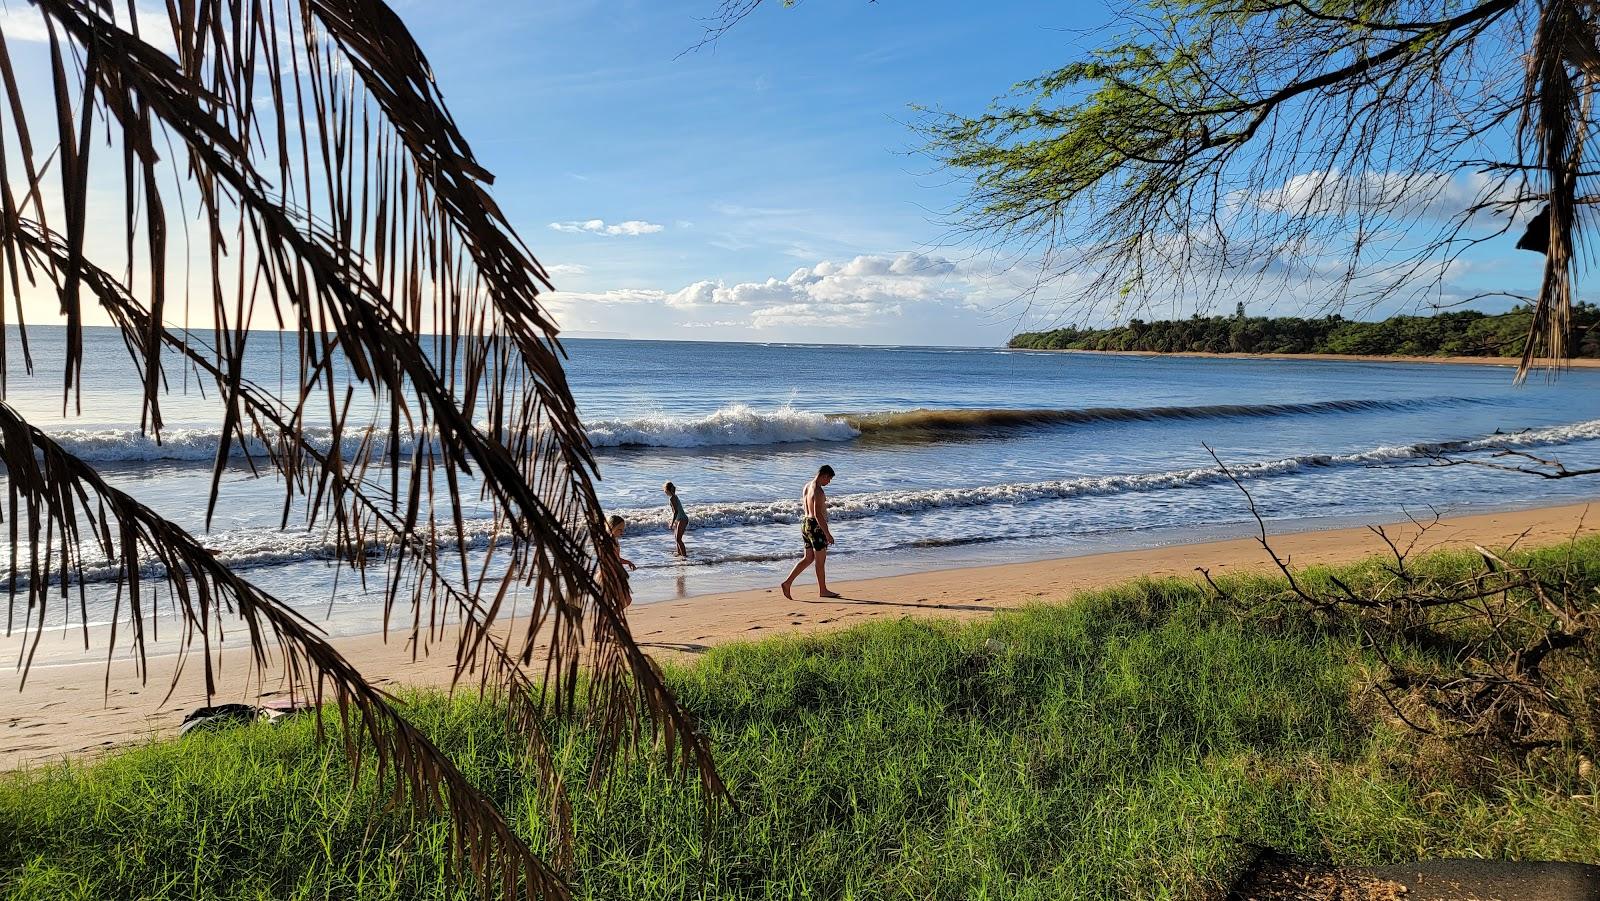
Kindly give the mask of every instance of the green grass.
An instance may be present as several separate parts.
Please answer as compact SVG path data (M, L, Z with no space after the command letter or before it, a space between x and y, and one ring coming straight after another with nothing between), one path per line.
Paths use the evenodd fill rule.
M885 622L834 634L722 647L668 675L710 734L739 810L723 816L705 857L698 790L654 762L630 764L603 798L576 793L579 896L594 898L1191 898L1217 895L1253 843L1338 863L1368 863L1448 855L1600 861L1600 785L1578 779L1575 749L1527 759L1488 758L1421 740L1388 724L1362 692L1370 665L1351 635L1323 631L1292 617L1240 617L1187 581L1142 581L964 626L920 619ZM248 728L133 749L92 765L63 765L0 778L0 893L9 898L401 899L465 897L450 877L444 824L410 824L382 811L369 773L353 790L342 753L305 724ZM536 791L490 703L422 694L410 701L416 718L536 843L543 842ZM1590 584L1600 584L1600 542L1539 553L1542 566L1576 562ZM576 728L559 740L570 785L581 786L592 749ZM1238 597L1267 597L1282 585L1255 576L1226 583ZM1466 571L1469 558L1445 556L1426 564L1440 576ZM1345 571L1350 580L1378 578L1369 564Z

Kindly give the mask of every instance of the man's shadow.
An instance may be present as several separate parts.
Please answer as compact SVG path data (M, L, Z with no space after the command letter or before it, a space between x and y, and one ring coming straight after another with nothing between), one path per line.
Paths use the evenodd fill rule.
M804 598L803 603L830 603L894 607L928 610L942 610L984 612L994 612L998 609L992 606L975 604L928 603L902 602L842 596L838 598Z

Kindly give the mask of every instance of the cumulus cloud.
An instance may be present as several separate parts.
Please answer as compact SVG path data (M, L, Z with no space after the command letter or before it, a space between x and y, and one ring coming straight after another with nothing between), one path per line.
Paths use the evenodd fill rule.
M786 276L731 283L724 280L702 279L674 290L631 288L594 292L563 292L549 296L552 303L569 310L588 305L654 305L686 325L741 326L760 329L778 326L862 326L892 320L918 308L932 305L971 311L1016 297L1029 284L1030 275L985 265L955 262L941 257L916 253L860 255L844 261L824 260L795 269Z
M638 291L583 295L581 299L599 303L659 302L666 307L683 313L743 310L744 324L759 328L777 325L861 325L903 315L908 305L933 303L967 305L974 295L992 290L992 272L966 269L947 259L923 254L903 253L891 255L861 255L845 261L825 260L793 270L787 276L740 282L706 279L648 298Z
M729 284L720 281L700 280L668 296L668 305L683 309L723 306L750 308L749 323L758 328L779 325L857 325L901 315L906 303L959 301L971 288L957 277L957 265L942 258L912 253L893 255L861 255L845 262L823 261L793 270L787 277Z
M574 276L586 274L589 270L586 266L579 264L555 264L547 267L547 271L552 277L569 276Z
M663 225L640 220L631 220L610 224L601 219L592 219L581 221L551 222L548 227L559 232L608 236L637 236L660 232L664 229Z

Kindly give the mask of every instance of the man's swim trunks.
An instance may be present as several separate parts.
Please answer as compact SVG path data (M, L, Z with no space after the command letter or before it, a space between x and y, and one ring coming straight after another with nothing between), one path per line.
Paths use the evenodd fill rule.
M828 544L826 532L814 517L805 517L802 526L802 536L806 547L812 550L823 550L827 548Z

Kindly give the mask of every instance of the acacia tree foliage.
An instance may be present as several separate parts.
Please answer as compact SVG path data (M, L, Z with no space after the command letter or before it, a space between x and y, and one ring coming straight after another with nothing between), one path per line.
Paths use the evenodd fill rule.
M1120 7L1111 26L1078 42L1097 46L1070 63L1021 85L984 113L931 112L920 122L933 158L967 180L968 192L954 214L956 227L978 241L1035 253L1043 262L1043 279L1061 296L1137 312L1155 302L1190 295L1205 304L1220 293L1269 282L1274 291L1320 299L1330 309L1404 293L1439 294L1452 262L1479 242L1502 240L1508 249L1525 223L1534 227L1522 244L1547 252L1541 283L1524 287L1536 310L1523 362L1562 356L1581 260L1579 247L1595 173L1592 98L1600 67L1596 4L1587 0L1148 0ZM761 0L729 0L707 32L713 37Z
M962 222L983 233L1042 245L1055 270L1083 277L1083 292L1145 301L1166 292L1204 292L1254 277L1304 284L1330 304L1440 286L1450 262L1473 244L1506 233L1516 212L1548 199L1549 259L1527 354L1561 354L1572 296L1577 192L1587 108L1584 70L1594 32L1577 26L1589 4L1354 0L1157 0L1124 13L1111 44L1021 87L982 116L933 116L924 123L936 157L971 177Z
M381 571L390 619L409 622L412 647L426 646L443 622L455 625L457 670L502 693L547 793L556 842L553 861L534 855L491 802L299 613L207 550L201 541L112 483L8 403L0 403L0 460L7 470L11 619L41 625L48 609L78 604L95 567L114 569L118 624L110 637L143 655L158 603L169 603L182 623L178 640L212 691L220 623L241 619L253 666L338 709L349 754L375 760L399 803L450 817L457 860L482 888L510 896L565 897L571 823L544 734L546 717L584 711L598 734L597 778L644 736L659 736L665 755L699 774L710 801L724 794L705 743L627 629L628 584L593 490L595 464L563 372L555 325L539 304L550 279L489 196L490 181L448 113L423 54L397 15L380 0L172 0L156 13L103 0L31 0L13 9L0 36L0 282L25 360L0 360L0 371L32 364L24 298L54 295L64 324L66 405L83 385L85 318L95 306L118 327L135 364L143 429L160 441L166 386L181 375L204 382L222 429L210 486L209 522L236 450L284 486L283 526L327 532L342 565ZM276 385L251 380L247 360L292 345ZM214 324L195 331L173 325L192 294ZM489 509L493 528L473 531L464 515L476 504ZM43 80L16 61L25 57L49 74ZM108 204L118 235L105 240ZM513 603L527 619L507 624Z

